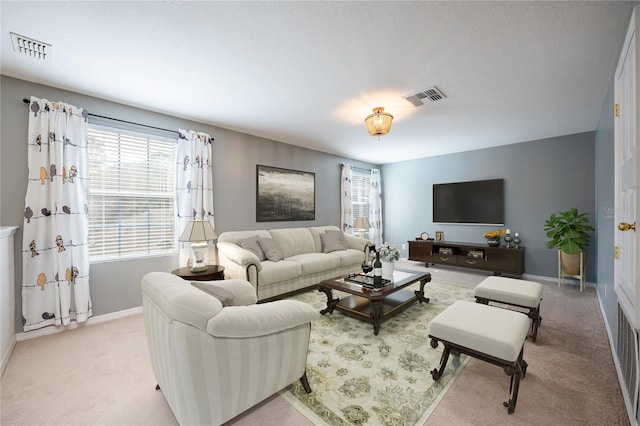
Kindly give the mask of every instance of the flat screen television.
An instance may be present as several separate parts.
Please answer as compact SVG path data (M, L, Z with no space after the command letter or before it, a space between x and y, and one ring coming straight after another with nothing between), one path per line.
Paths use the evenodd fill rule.
M505 220L504 211L504 179L473 181L449 183L433 184L433 223L504 225Z

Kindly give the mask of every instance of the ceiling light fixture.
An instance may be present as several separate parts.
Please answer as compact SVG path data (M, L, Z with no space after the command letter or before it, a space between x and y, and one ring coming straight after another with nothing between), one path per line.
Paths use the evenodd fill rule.
M367 128L368 133L372 136L377 136L379 141L380 136L383 136L389 133L393 119L393 115L385 112L383 107L374 107L373 110L373 114L368 115L364 120Z

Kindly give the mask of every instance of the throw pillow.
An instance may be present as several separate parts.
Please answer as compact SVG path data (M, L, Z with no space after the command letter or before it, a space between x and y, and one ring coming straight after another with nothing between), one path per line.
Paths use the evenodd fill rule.
M258 241L265 255L268 260L276 262L285 259L279 247L275 241L271 238L260 238Z
M328 230L320 236L324 253L328 253L334 251L342 250L346 250L348 247L346 240L342 231L334 231Z
M233 306L235 294L230 291L226 289L211 283L207 282L192 281L191 285L211 295L216 298L221 302L223 307L229 306Z
M261 261L265 260L265 255L258 241L259 240L258 236L247 237L249 238L240 239L236 242L239 246L254 253L258 258Z

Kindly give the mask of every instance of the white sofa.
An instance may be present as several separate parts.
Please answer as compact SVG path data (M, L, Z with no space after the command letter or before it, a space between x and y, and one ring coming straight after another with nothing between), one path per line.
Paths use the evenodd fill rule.
M299 379L307 392L311 391L305 373L310 333L310 322L321 317L317 311L303 302L287 300L258 304L254 287L244 280L232 280L192 283L172 274L161 272L153 272L144 276L141 281L145 325L152 366L158 385L180 425L220 425Z
M370 243L367 239L345 234L337 226L318 226L302 228L287 228L264 230L232 231L220 233L218 240L219 263L225 267L225 278L246 279L255 287L259 301L271 300L283 295L313 286L324 280L359 271L365 259L365 246ZM260 254L253 250L247 248L247 241L257 237L262 244L265 240L278 248L283 258L279 260L260 259ZM341 234L344 242L343 248L332 238Z

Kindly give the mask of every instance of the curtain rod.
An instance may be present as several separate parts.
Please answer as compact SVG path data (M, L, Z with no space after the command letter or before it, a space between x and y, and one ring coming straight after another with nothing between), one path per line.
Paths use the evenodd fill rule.
M106 119L123 123L135 125L158 130L179 134L179 132L175 130L172 130L153 126L134 122L124 120L105 116L95 114L91 113L88 113L89 116L93 117ZM23 102L30 105L30 100L23 97Z
M363 168L361 167L351 165L353 169L357 169L359 170L371 172L372 169ZM347 163L341 163L340 165L343 167L347 165Z

